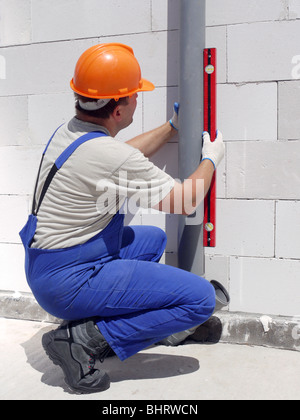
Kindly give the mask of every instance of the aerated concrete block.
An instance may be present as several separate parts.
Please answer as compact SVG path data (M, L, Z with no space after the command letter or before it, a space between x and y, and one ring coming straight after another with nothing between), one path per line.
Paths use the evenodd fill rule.
M292 58L299 53L299 45L300 21L295 21L269 22L235 25L228 27L228 81L233 83L267 81L292 80Z
M218 118L218 128L222 131L225 140L277 140L277 83L260 83L262 84L222 85L218 85L218 102L217 106Z
M26 44L31 42L31 0L0 0L0 19L1 23L0 28L0 47L5 46L22 44Z
M0 195L0 213L2 216L0 223L0 242L7 243L7 244L12 243L21 243L19 232L27 220L30 209L31 210L30 206L31 202L30 198L27 196L5 195Z
M230 311L237 311L292 316L298 316L300 311L299 305L300 285L300 260L291 260L259 258L230 257L230 297L231 295ZM265 240L262 236L261 241Z
M262 2L261 1L235 0L209 0L206 4L207 26L218 25L227 25L240 23L266 21L270 21L286 19L288 18L288 0L266 0Z
M289 0L289 19L299 19L300 17L300 4L298 0Z
M168 0L152 0L152 31L167 30L174 30L180 28L180 0L172 0L171 2Z
M1 147L0 160L0 194L9 195L30 195L33 193L34 185L40 160L42 155L43 148L39 147L11 146Z
M283 82L279 83L278 102L279 115L278 116L278 133L279 139L300 139L300 115L299 111L300 107L300 80L295 80L297 81ZM300 62L300 55L299 56L299 64ZM299 72L299 78L300 76L300 71Z
M52 2L48 0L32 0L32 36L33 42L56 41L60 40L77 39L96 37L119 34L131 33L146 32L151 30L151 4L150 0L127 0L125 3L124 0L73 0Z
M274 142L229 142L227 145L227 198L264 199L275 199L296 200L300 200L300 190L299 186L300 174L299 158L300 152L300 141L278 141Z
M276 246L276 257L281 258L294 258L300 260L300 201L280 201L276 203L276 238L275 242ZM300 313L300 307L299 310Z
M247 256L270 257L274 256L274 202L270 201L256 200L217 200L216 248L206 248L206 255L222 255L226 256L234 255Z
M210 281L212 280L216 280L223 284L226 289L229 290L229 257L217 255L209 255L210 248L205 248L205 278Z
M19 244L4 244L0 243L0 255L1 277L1 290L11 291L16 292L30 292L30 289L27 283L24 267L25 261L25 255L23 245ZM20 229L24 226L16 226L16 230Z
M28 101L29 131L30 129L30 142L35 145L42 144L46 144L57 127L63 123L69 121L75 114L75 101L73 92L68 93L39 95L30 95Z
M5 146L28 145L28 101L27 96L15 96L11 97L0 97L0 113L1 117L0 122L0 146Z

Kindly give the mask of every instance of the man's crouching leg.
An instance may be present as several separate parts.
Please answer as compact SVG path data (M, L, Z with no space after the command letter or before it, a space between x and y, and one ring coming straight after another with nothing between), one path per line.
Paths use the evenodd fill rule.
M214 313L229 305L230 301L230 297L228 292L222 284L214 280L210 281L214 289L215 301L215 308L213 312L207 319L208 320L211 316ZM181 332L171 335L163 340L161 340L158 344L169 346L176 346L182 343L189 337L194 334L201 324Z

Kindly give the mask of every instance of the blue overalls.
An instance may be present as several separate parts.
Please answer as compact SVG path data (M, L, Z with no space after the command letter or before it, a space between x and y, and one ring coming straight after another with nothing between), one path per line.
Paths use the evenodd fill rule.
M111 347L121 360L125 359L172 334L182 331L203 323L212 315L215 305L215 292L213 286L204 279L181 269L158 263L164 251L167 239L165 234L160 228L149 226L136 226L124 227L124 215L117 213L107 227L84 244L62 249L39 249L31 247L37 224L37 213L53 177L72 153L84 142L97 137L106 136L101 132L91 132L81 137L71 144L58 158L52 168L44 184L39 202L35 210L35 198L38 180L35 188L32 212L20 234L25 250L25 270L28 283L37 301L48 313L65 320L74 320L94 317L99 329ZM46 146L40 166L39 174L44 156L55 132Z

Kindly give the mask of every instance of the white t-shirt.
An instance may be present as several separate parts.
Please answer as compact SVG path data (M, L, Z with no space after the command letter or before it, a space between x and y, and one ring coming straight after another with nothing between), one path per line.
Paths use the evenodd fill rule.
M174 187L174 179L150 162L138 149L112 138L104 127L82 121L74 117L70 122L63 125L54 136L46 152L42 166L36 196L37 203L46 178L53 164L58 157L70 144L81 136L92 131L104 131L108 136L92 139L80 145L58 171L54 177L47 191L37 215L38 223L32 247L36 248L51 249L64 248L84 243L105 228L124 203L128 212L134 213L138 207L150 208L159 203Z

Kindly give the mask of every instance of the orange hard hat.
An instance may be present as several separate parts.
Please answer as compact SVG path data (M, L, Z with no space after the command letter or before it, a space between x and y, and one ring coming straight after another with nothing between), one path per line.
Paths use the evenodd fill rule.
M141 91L151 91L155 88L153 84L141 77L141 69L132 49L126 45L118 43L108 43L96 45L83 52L76 65L74 76L70 83L72 90L85 97L100 99L112 98L117 99L129 96Z

